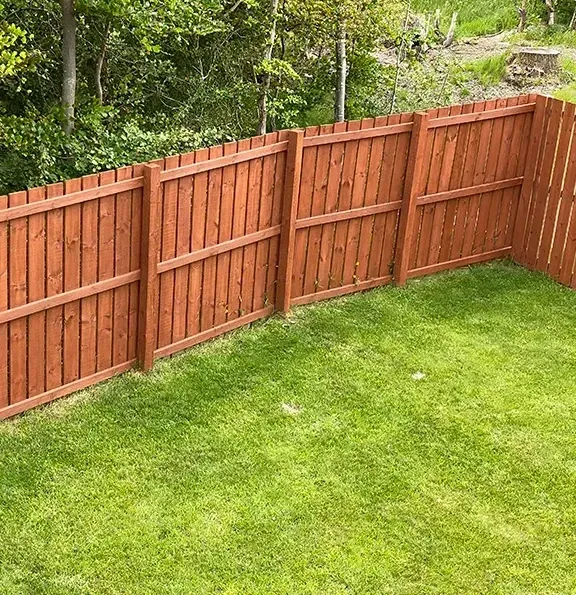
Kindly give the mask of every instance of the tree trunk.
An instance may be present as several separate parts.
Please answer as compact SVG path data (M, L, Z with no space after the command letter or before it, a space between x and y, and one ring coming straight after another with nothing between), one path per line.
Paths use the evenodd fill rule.
M76 20L74 10L74 0L60 0L62 15L62 26L63 30L62 47L63 69L63 80L61 101L64 111L64 122L63 127L66 134L70 134L74 128L74 124L77 74L76 67Z
M458 12L453 12L451 23L445 41L444 39L443 47L446 48L450 46L454 41L456 31Z
M522 0L521 5L517 8L519 17L518 31L522 33L525 29L527 21L527 0Z
M102 72L106 57L109 34L110 34L111 24L108 22L105 29L103 39L101 45L99 54L97 58L95 72L96 95L99 102L102 106L104 98L104 94L102 80Z
M444 37L442 32L441 29L441 12L439 8L437 8L434 15L433 27L436 38L441 39Z
M548 16L548 25L552 27L555 23L555 6L556 0L545 0L546 8L547 6Z
M336 47L337 77L335 104L335 120L342 123L345 119L346 86L347 80L347 66L346 43L346 27L344 23L341 23Z
M261 135L266 134L267 129L268 111L268 94L271 83L271 72L265 72L261 85L259 104L259 121L257 131L257 135ZM269 35L269 39L264 52L264 61L268 62L272 59L276 36L278 10L279 0L271 0L272 24Z

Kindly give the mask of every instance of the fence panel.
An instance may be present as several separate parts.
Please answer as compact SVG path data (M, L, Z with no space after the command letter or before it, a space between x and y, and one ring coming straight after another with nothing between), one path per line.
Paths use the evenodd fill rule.
M409 277L506 255L511 251L513 225L517 209L526 157L526 147L531 128L534 96L525 96L428 111L431 121L427 145L423 153L427 173L422 179L418 194L417 231L412 240ZM475 118L478 113L485 115L482 119Z
M514 240L516 244L515 255L521 263L531 269L545 272L560 282L571 287L576 287L574 268L576 256L576 216L574 203L576 179L576 132L575 127L576 105L550 98L539 98L543 115L538 121L536 135L532 140L533 160L523 197L524 201L522 214L526 213L526 224L521 216L517 225L522 231L516 232Z
M324 299L416 276L507 255L513 249L515 258L530 267L544 270L565 284L573 284L576 249L574 106L532 95L351 122L270 134L69 181L0 197L0 417L7 417L112 376L138 364L146 371L155 360L293 305Z
M410 136L412 113L306 129L296 227L292 304L302 304L389 282L394 258L398 214L400 207Z
M164 356L271 313L274 305L279 252L278 247L285 168L286 132L281 132L196 152L194 159L186 157L187 163L173 161L166 164L162 186L161 253L158 268L160 280L158 319L158 336L155 351L157 357ZM205 167L188 175L177 173L191 163ZM249 156L238 161L229 160L242 155Z

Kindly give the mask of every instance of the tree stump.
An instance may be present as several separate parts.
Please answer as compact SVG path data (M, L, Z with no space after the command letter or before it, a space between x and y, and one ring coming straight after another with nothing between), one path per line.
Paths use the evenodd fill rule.
M559 69L559 51L554 49L546 48L521 48L514 54L512 62L514 67L527 73L534 73L547 74L555 72Z

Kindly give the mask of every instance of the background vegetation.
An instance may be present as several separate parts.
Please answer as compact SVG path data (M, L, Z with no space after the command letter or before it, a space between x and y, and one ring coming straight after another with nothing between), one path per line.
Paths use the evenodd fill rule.
M439 1L356 0L0 0L0 193L159 157L273 129L334 121L338 93L344 94L346 118L358 118L437 105L464 98L472 80L486 89L504 77L507 56L489 57L482 64L447 63L439 56L428 59L426 49L440 48L454 10L458 11L457 37L476 36L518 26L516 0ZM576 45L576 33L571 28L574 0L555 0L556 26L542 27L549 12L543 0L528 0L528 28L521 34L533 43L561 42ZM437 8L440 12L439 28L428 26ZM347 78L344 91L337 85L343 72ZM337 50L342 39L345 43L345 56ZM392 60L382 60L379 53L388 52ZM73 102L65 98L73 90Z

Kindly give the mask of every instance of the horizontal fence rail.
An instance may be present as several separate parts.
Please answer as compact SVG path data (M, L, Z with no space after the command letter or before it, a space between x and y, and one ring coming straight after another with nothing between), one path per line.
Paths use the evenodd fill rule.
M531 268L545 271L564 284L575 286L576 218L574 202L576 180L575 107L557 100L528 95L270 134L0 197L0 418L8 417L136 367L148 371L156 360L298 304L309 303L445 270L508 256Z

